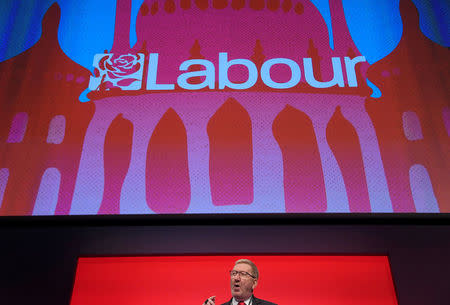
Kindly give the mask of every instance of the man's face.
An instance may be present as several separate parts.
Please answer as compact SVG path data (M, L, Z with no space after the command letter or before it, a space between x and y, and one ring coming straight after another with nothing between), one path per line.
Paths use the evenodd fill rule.
M242 276L240 274L231 277L231 292L233 297L238 301L243 301L249 298L253 294L253 290L257 285L257 280L249 276ZM252 270L250 265L242 263L234 265L233 271L243 271L248 273L252 275Z

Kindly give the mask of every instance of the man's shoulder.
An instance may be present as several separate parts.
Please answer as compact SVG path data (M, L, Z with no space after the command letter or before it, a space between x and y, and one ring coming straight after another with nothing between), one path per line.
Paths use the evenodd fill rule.
M277 304L264 300L256 298L257 297L253 297L253 301L252 305L277 305ZM231 300L227 302L220 305L230 305L232 304Z
M255 296L254 299L254 305L277 305L277 304L264 300L256 298Z

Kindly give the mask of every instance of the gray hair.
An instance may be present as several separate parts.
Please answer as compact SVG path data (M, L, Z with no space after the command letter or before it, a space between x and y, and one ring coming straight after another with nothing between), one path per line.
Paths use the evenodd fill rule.
M257 267L251 260L247 259L240 259L235 262L235 265L240 264L246 264L250 266L252 270L253 276L255 276L257 280L258 278L259 280L259 272Z

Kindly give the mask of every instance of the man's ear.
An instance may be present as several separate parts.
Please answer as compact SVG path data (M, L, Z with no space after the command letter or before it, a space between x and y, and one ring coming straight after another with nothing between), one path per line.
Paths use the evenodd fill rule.
M254 280L254 282L252 286L252 290L254 290L256 287L258 283L258 280Z

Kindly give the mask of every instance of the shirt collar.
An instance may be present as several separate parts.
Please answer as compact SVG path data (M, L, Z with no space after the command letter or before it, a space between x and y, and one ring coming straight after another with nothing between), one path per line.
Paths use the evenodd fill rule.
M247 305L252 305L252 297L251 297L246 300L244 300L244 303ZM238 303L238 302L233 296L232 301L232 305L237 305Z

